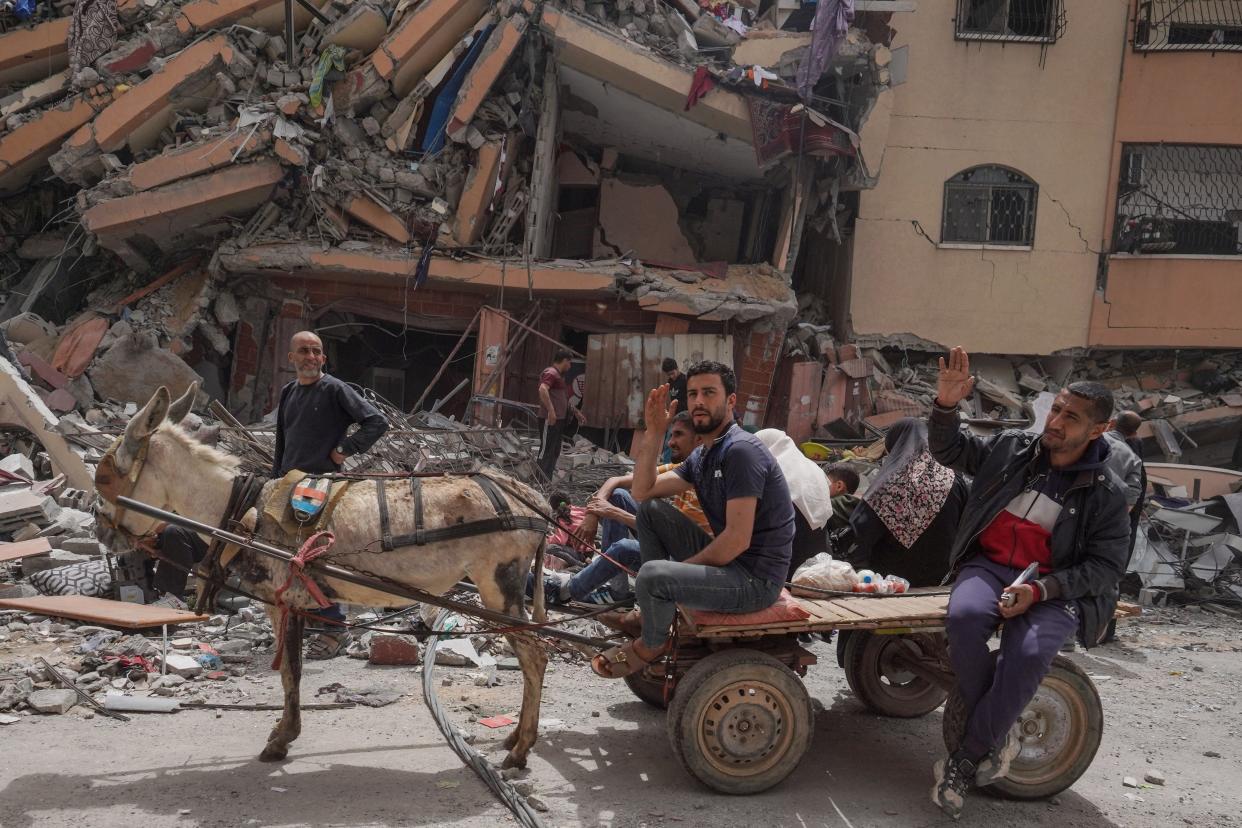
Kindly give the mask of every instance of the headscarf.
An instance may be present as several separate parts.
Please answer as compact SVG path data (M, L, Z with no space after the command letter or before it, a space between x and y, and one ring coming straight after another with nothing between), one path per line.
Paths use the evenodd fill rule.
M786 480L793 502L812 529L818 529L827 524L833 513L828 480L818 465L804 455L788 435L777 429L762 429L754 435L766 446L776 460Z
M903 418L890 428L885 437L887 456L879 473L870 485L863 499L881 520L892 535L904 548L910 548L938 515L948 497L955 480L954 472L936 462L929 452L926 426L921 419Z

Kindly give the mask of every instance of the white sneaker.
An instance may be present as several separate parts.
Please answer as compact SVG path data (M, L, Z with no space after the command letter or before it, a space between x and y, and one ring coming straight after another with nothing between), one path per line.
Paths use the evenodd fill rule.
M1008 731L1004 742L999 747L995 747L979 762L975 777L975 784L979 787L984 787L1008 775L1011 763L1021 752L1021 743L1015 726Z

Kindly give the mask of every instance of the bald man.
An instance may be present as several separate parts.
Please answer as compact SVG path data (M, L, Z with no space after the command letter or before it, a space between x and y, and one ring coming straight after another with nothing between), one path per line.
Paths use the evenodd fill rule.
M321 339L314 332L303 331L293 335L290 344L289 359L297 374L297 379L285 385L281 392L277 420L273 475L278 478L295 469L314 474L337 472L347 457L368 450L387 429L387 423L377 409L347 384L323 371L326 360ZM346 431L352 423L360 426L353 435L346 437Z
M272 473L277 479L295 469L314 474L337 472L347 457L368 450L387 429L387 423L377 409L349 385L323 371L326 359L321 339L311 331L301 331L291 337L289 359L297 374L297 379L286 384L281 391L276 423L276 440ZM306 657L314 659L324 659L338 656L347 640L345 627L325 622L325 630L307 638ZM346 618L338 605L334 604L316 613L324 618L343 623ZM351 424L360 426L352 435L345 436Z

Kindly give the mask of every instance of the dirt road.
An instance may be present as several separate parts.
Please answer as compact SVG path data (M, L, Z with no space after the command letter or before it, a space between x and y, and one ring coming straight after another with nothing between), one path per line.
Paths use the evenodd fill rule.
M80 707L63 716L31 716L0 730L0 824L7 826L369 826L410 825L490 826L514 823L483 785L449 752L417 695L420 677L410 668L375 668L354 660L309 664L304 684L307 697L326 683L399 687L409 695L390 707L306 712L302 734L284 765L261 764L255 759L276 714L198 711L136 716L128 724L86 715ZM884 720L867 714L851 696L829 646L816 644L821 661L806 681L820 704L811 752L787 782L764 794L742 798L717 795L699 785L678 766L666 744L663 714L634 699L621 683L604 682L583 667L556 663L548 675L543 736L532 754L530 779L551 810L544 816L549 826L788 826L795 828L946 825L928 801L931 764L941 753L939 712L918 720ZM1093 765L1075 787L1048 802L1015 803L974 795L960 826L1219 826L1242 825L1242 710L1237 689L1242 683L1242 623L1176 610L1167 617L1127 622L1119 644L1072 656L1096 680L1106 711L1105 739ZM519 699L518 673L503 673L500 688L473 687L463 671L441 667L437 675L458 678L440 694L455 721L498 761L506 729L491 731L469 719L513 711ZM277 677L257 670L250 700L278 702ZM1167 784L1130 789L1122 779L1161 770Z

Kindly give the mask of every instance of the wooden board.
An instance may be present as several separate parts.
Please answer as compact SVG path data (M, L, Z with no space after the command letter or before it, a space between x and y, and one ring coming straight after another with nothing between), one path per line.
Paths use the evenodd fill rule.
M690 623L684 627L687 634L703 638L724 638L747 637L785 633L822 632L837 629L884 629L941 626L946 616L949 598L948 594L926 595L911 593L907 595L878 598L861 596L827 599L797 599L800 605L812 615L808 619L761 625L715 625L696 628Z
M52 548L50 542L45 538L35 538L26 541L0 544L0 563L50 553Z
M210 616L158 606L142 605L119 601L74 595L76 596L43 596L15 599L0 599L0 609L13 609L50 616L85 621L100 625L131 629L206 621Z

